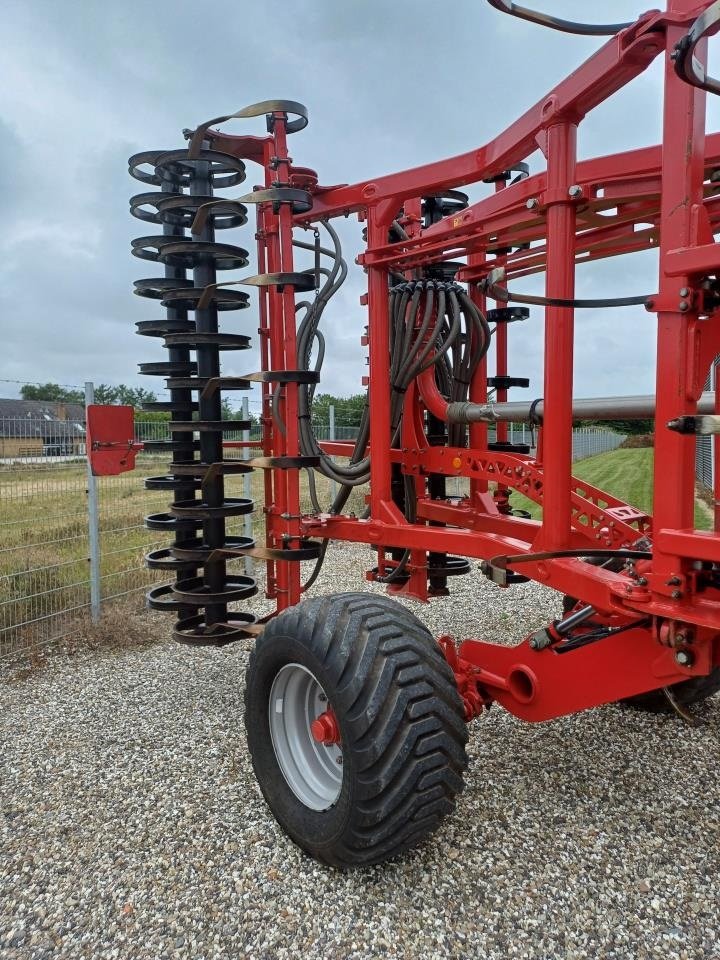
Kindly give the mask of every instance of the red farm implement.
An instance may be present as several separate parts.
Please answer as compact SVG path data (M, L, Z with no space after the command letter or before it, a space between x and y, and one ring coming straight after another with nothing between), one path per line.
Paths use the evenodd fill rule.
M145 482L172 495L169 512L147 518L148 526L171 533L173 543L146 559L175 579L149 592L149 605L177 613L175 637L185 644L220 646L251 636L255 645L247 675L246 724L255 773L273 814L299 844L323 861L342 866L380 862L422 839L452 809L466 763L466 723L494 703L534 723L621 699L681 711L720 687L720 533L693 530L695 436L720 432L720 404L702 388L720 345L720 191L720 134L705 135L705 97L720 87L704 70L708 38L720 26L720 4L677 0L628 24L587 25L562 21L503 0L489 0L498 11L569 33L608 36L595 54L492 141L459 156L351 185L323 187L315 170L294 165L287 141L308 123L301 103L269 100L186 131L186 147L132 156L129 172L147 186L130 201L133 215L162 229L133 241L133 254L162 268L160 276L136 282L136 294L159 301L165 315L138 323L138 332L165 345L168 359L141 365L141 372L165 377L169 400L150 405L170 414L169 471ZM471 638L432 638L420 621L393 598L354 592L303 600L300 560L322 563L329 540L368 544L377 554L369 577L397 594L428 600L480 565L498 589L530 577L566 597L564 616L509 647ZM309 417L322 353L322 314L348 272L332 220L352 214L365 223L366 248L358 260L367 275L368 404L356 443L318 442ZM574 308L634 305L657 315L657 387L654 397L573 398ZM571 475L573 421L655 416L654 518ZM577 129L587 114L643 72L658 56L664 60L663 144L580 162L576 156ZM575 299L575 265L650 248L659 250L658 292L590 302ZM543 399L508 402L508 391L528 385L507 371L508 336L545 317ZM223 437L249 425L222 419L222 395L261 384L262 440L246 460L227 458ZM224 377L219 358L250 346L248 335L219 330L218 318L250 305L249 289L257 296L262 371ZM264 474L265 544L225 532L227 520L253 510L252 501L225 494L226 477L254 469ZM255 207L258 274L223 282L221 273L246 267L248 252L217 238L219 231L244 226ZM258 590L254 578L234 571L247 555L266 565L266 596L276 602L275 614L259 623L242 604ZM330 508L301 511L300 478L305 469L332 478L338 492ZM105 429L91 455L132 465L128 439ZM538 441L534 449L511 443L508 424L532 422ZM264 136L234 135L217 126L264 116ZM545 275L544 297L515 294L517 279L537 272ZM353 487L368 483L367 512L359 517L343 512ZM512 510L514 490L542 506L542 522ZM260 184L238 197L216 196L244 181L250 163ZM467 496L449 496L447 480L465 478ZM484 197L470 205L462 187L484 184ZM540 148L545 168L532 172L525 160ZM488 370L490 336L495 336L495 367ZM299 251L314 264L298 270Z

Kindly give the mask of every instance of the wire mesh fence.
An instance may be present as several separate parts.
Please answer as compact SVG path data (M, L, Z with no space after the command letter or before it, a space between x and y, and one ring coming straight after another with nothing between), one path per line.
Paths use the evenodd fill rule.
M92 511L88 511L88 476L86 459L84 411L80 405L44 405L23 415L0 417L0 663L11 654L27 654L74 634L86 624L94 589L103 608L122 597L135 597L141 605L145 589L162 579L162 574L148 570L142 559L151 549L166 545L167 536L145 528L144 516L168 510L168 491L145 489L141 477L166 473L167 457L139 453L136 470L119 476L96 478L98 567L91 566ZM606 430L578 430L574 436L575 459L614 449L624 438ZM263 476L259 470L244 477L227 477L229 496L250 496L258 505L263 503ZM136 441L169 439L167 422L139 420L135 426ZM359 429L345 424L317 424L317 438L353 441ZM331 481L317 475L315 495L322 509L328 509L334 493ZM345 510L359 515L365 507L366 488L355 488ZM534 444L530 429L514 426L509 439L515 443ZM302 476L302 509L309 512L314 508L307 478ZM248 534L243 517L228 522L229 534ZM254 536L261 538L262 510L257 508L251 520ZM248 435L238 431L227 435L228 442L248 439ZM249 433L249 440L261 437L258 423ZM229 449L228 456L243 456L242 449Z

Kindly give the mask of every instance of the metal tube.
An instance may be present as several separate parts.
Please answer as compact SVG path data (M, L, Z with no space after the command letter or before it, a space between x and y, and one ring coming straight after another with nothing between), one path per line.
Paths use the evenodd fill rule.
M549 306L545 308L544 394L549 404L543 428L542 447L544 470L544 492L543 521L541 537L543 548L549 550L563 549L568 545L571 532L572 414L574 310L566 307ZM570 301L574 296L576 212L568 191L575 178L577 124L563 121L550 127L547 132L547 215L546 297Z
M370 494L372 519L382 519L384 504L391 501L391 462L388 452L390 441L390 365L389 361L390 325L388 293L388 270L382 267L370 267L368 274L368 306L372 324L369 347L370 397L372 415L370 435L371 477ZM371 206L368 211L368 247L372 248L380 246L386 242L388 225L380 217L377 208Z
M249 472L244 474L243 479L243 495L245 499L252 500L252 474ZM253 539L253 521L251 512L244 515L244 536L249 539ZM253 578L254 572L254 563L252 557L248 556L244 558L245 575ZM247 396L243 396L242 401L242 419L247 422L250 420L249 404L249 400ZM242 439L246 444L250 441L251 435L250 429L245 429L242 433ZM246 446L242 452L242 460L248 460L251 458L250 448Z
M469 400L473 405L487 398L487 354L480 362L472 377L468 394ZM474 449L486 449L488 441L488 428L482 421L474 421L475 425L471 425L468 431L470 447ZM487 307L485 296L476 284L471 284L469 291L470 299L481 312L485 314ZM488 491L488 484L486 480L470 479L470 493L472 502L476 503L479 497ZM468 263L470 267L485 263L486 257L485 252L468 255ZM458 491L458 478L456 478L456 494Z
M566 635L576 627L580 625L592 617L596 612L594 607L587 605L572 613L565 619L555 626L556 632L562 636Z
M97 480L92 471L90 456L90 448L87 449L88 531L90 570L90 597L91 617L93 624L100 620L101 602L100 586L101 580L100 559L99 516L97 485ZM85 382L85 403L86 423L88 407L94 403L94 386L92 382Z
M332 404L329 405L329 431L328 436L330 441L334 442L336 440L335 421L335 406ZM334 502L337 495L337 486L336 482L333 478L330 483L331 497L332 502Z
M712 439L711 473L712 477L714 527L715 532L720 532L720 435L715 435ZM714 410L715 414L720 414L720 373L718 362L714 361L710 370L710 384L714 389L715 406Z
M655 407L656 399L654 395L607 397L574 399L572 405L572 420L630 420L651 419L655 418ZM501 421L519 423L527 423L531 418L542 424L544 411L544 401L540 400L534 403L522 401L499 404L450 404L448 410L450 422L476 423ZM714 392L709 391L701 394L697 406L697 413L706 415L715 413L715 403Z
M662 423L694 412L693 396L705 379L706 370L700 371L697 361L709 344L698 320L697 305L699 297L684 299L697 280L688 276L670 276L665 269L671 251L694 246L706 241L706 227L696 212L703 208L706 93L677 80L672 59L673 51L684 35L685 27L668 24L666 33L665 90L663 110L663 145L661 173L659 287L658 297L656 386L658 419ZM694 526L695 443L692 437L668 430L657 432L654 464L653 513L655 529L688 529ZM681 568L679 558L664 554L653 564L653 577L661 593L668 593L667 580ZM670 13L689 15L695 6L692 0L670 0ZM695 49L700 63L707 62L707 42L703 41Z

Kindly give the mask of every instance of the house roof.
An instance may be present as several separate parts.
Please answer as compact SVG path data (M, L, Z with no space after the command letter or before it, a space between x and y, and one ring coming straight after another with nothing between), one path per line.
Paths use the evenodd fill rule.
M13 438L61 438L85 436L85 413L83 404L11 399L0 398L0 437Z

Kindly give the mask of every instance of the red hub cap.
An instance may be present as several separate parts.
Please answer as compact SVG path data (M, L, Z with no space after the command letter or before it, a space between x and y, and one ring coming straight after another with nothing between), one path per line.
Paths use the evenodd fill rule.
M340 741L340 733L336 717L332 709L328 709L318 716L311 724L311 732L313 737L316 742L326 745L338 744Z

